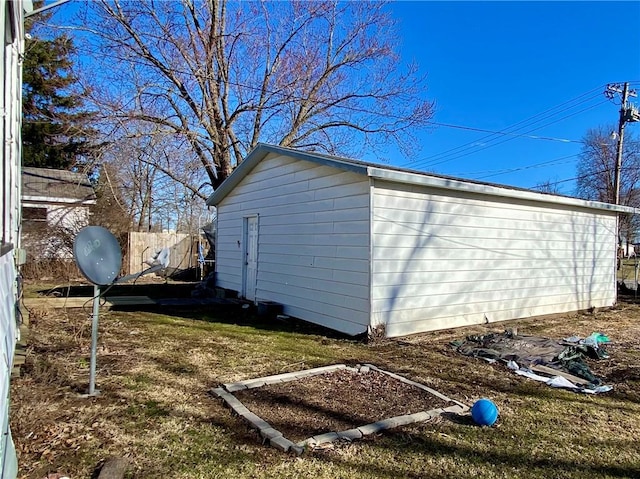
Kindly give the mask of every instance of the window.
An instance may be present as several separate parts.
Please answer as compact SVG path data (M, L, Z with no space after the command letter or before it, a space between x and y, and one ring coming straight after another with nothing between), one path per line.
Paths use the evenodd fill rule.
M22 215L23 221L36 221L47 222L47 208L37 207L23 207L22 211Z

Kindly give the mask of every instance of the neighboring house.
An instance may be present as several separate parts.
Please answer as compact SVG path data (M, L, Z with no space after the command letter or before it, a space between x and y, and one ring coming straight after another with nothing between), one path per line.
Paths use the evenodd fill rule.
M16 261L19 255L20 191L21 139L20 133L21 119L21 58L24 52L23 29L24 9L31 9L31 2L19 0L0 0L0 36L3 40L2 58L0 62L3 80L0 85L2 136L2 169L0 175L0 194L2 198L2 237L0 245L0 478L15 478L17 474L17 460L14 446L9 427L9 385L16 342L19 334L17 319L18 290Z
M238 291L243 298L282 303L284 313L352 335L382 328L389 337L425 331L613 305L616 299L617 212L636 212L631 208L440 176L267 145L258 145L206 202L217 207L216 282L220 287Z
M35 259L47 258L64 259L73 259L72 252L73 239L79 230L89 224L89 208L96 202L94 190L86 174L64 170L24 167L22 171L22 222L23 242L29 256L39 255Z

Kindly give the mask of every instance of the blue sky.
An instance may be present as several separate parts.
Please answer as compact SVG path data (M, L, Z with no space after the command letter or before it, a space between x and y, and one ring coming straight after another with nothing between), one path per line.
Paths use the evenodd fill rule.
M580 143L588 129L617 124L620 105L607 100L603 94L606 84L628 81L640 92L640 1L565 2L477 1L395 1L387 7L398 23L399 50L403 63L417 61L422 73L427 75L428 96L436 105L433 126L419 133L414 159L409 160L390 151L388 157L391 164L453 176L529 188L546 181L558 182L559 192L570 195L574 193L577 157L581 147ZM464 128L501 131L544 112L548 112L520 125L511 135L493 135ZM56 20L71 15L78 5L72 1L56 11ZM628 123L626 131L640 137L640 123ZM568 141L543 140L515 136L519 134L555 138ZM640 106L640 98L631 101Z
M607 83L630 81L640 93L640 2L407 2L393 2L390 8L399 25L402 59L407 62L415 60L428 76L428 96L436 102L434 122L495 131L499 131L546 111L540 121L514 133L580 141L588 129L610 124L617 125L619 106L605 98L603 92ZM420 134L420 147L415 160L391 159L394 164L455 176L523 187L533 187L546 180L557 181L574 178L580 143L502 136L487 138L487 133L434 125L431 129ZM575 186L572 180L557 184L563 194L572 194ZM640 123L627 123L626 131L640 136ZM547 166L532 166L548 161Z

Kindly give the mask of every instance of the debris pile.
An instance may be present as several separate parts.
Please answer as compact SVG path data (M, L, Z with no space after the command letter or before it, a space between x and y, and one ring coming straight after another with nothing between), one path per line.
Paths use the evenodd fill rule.
M598 393L610 391L611 387L602 384L600 379L593 375L585 359L605 359L609 357L605 345L611 341L605 334L595 332L586 338L574 336L558 340L534 336L518 335L517 330L508 330L503 333L495 333L467 336L465 340L455 341L451 343L459 353L469 356L481 358L491 362L501 361L517 374L545 383L553 387L563 387L587 393Z

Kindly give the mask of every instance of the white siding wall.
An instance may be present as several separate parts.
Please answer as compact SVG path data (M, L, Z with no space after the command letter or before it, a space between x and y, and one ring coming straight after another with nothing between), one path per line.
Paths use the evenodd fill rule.
M22 33L22 19L21 14L22 2L16 2L12 4L4 0L0 4L0 20L2 27L2 32L0 36L3 42L2 67L3 79L1 100L3 153L2 184L1 191L3 204L2 211L2 220L3 226L2 241L6 243L12 243L15 247L19 246L19 235L20 213L19 202L21 185L20 180L20 161L21 138L20 134L21 118L21 62L20 57L23 50ZM16 35L11 43L6 41L12 36L5 33L11 23L14 27Z
M16 343L19 333L16 320L16 272L12 252L0 255L0 364L0 429L1 433L0 438L0 478L16 478L17 461L9 425L10 380Z
M386 325L388 336L394 336L438 329L611 305L615 302L614 268L616 219L615 214L449 191L441 192L423 187L375 181L373 204L372 323Z
M357 334L365 331L369 323L369 179L365 176L305 161L296 160L283 156L264 158L218 206L216 262L217 284L222 287L238 291L242 290L243 217L259 214L258 265L256 299L273 301L284 304L284 313L350 334Z
M46 227L42 224L42 230L37 232L29 231L27 227L23 227L22 238L22 245L29 250L29 254L38 255L29 259L52 258L72 260L73 256L72 246L69 239L73 235L89 224L90 215L89 204L78 206L71 204L55 204L22 200L22 208L42 208L47 210Z
M46 207L48 211L47 216L48 223L53 226L77 232L81 229L89 224L89 220L90 214L88 206L76 206L54 205L47 205Z
M20 219L20 158L21 138L20 134L21 116L21 55L24 51L23 36L23 1L0 0L0 38L3 46L0 67L2 78L0 98L0 110L2 114L2 168L0 174L0 196L2 196L2 236L0 244L0 354L1 359L0 364L0 477L10 479L17 477L17 459L9 426L9 385L15 347L19 333L16 320L17 288L16 280L17 272L14 259L15 251L20 245L19 229ZM13 31L14 35L6 34Z

